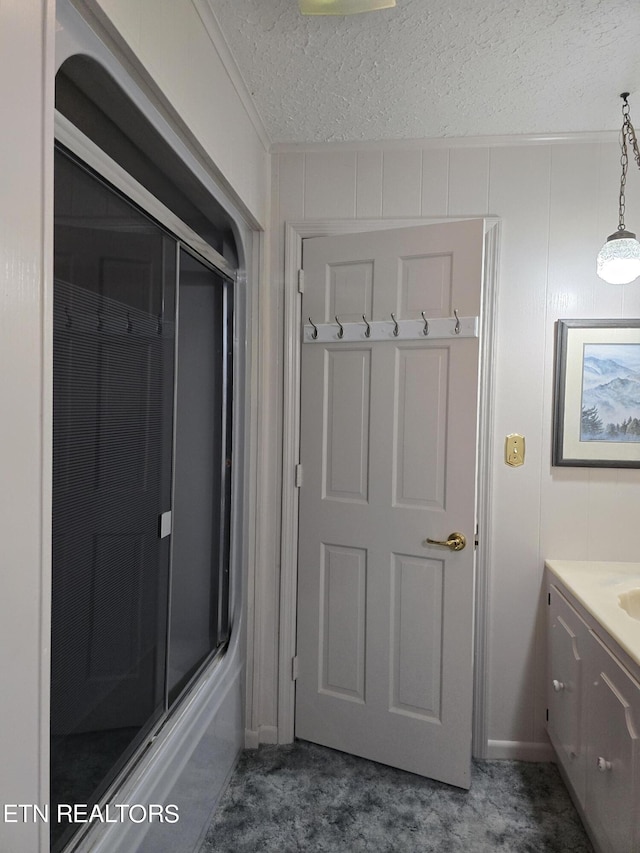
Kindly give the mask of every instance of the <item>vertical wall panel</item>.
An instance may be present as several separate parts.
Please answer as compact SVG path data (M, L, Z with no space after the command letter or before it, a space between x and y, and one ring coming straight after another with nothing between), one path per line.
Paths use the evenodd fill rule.
M550 447L542 443L542 434L550 413L545 408L544 368L546 348L553 331L546 322L549 197L551 150L545 146L518 146L491 150L490 209L502 215L503 236L498 305L494 460L494 527L496 534L492 543L493 583L490 624L491 690L501 697L492 710L490 737L500 740L531 742L545 739L541 731L534 732L535 679L518 677L519 690L512 689L514 673L529 656L532 639L536 633L542 565L538 562L541 466L550 466ZM515 431L526 436L526 463L518 469L504 465L504 436ZM508 616L517 601L517 616ZM519 193L514 195L513 186L519 186Z
M48 799L48 727L49 723L48 660L50 573L51 430L50 331L52 200L54 3L49 0L25 3L0 3L0 101L3 106L3 132L0 138L0 228L0 395L4 412L0 422L0 464L3 486L0 496L0 533L2 544L3 579L0 600L0 670L3 674L0 750L2 761L0 803L46 803ZM0 849L20 853L47 849L48 825L0 820Z
M384 152L383 159L383 217L389 217L420 216L421 194L422 155L419 150L389 150Z
M304 154L293 152L278 154L279 171L280 177L278 198L279 214L281 221L299 219L304 216L305 186L304 182L305 160Z
M357 153L356 213L356 217L363 218L380 217L382 213L382 190L383 156L382 151L362 151Z
M309 218L342 218L355 216L356 184L356 153L348 151L325 153L312 152L305 155L305 215Z
M448 216L464 215L480 215L488 213L489 166L489 148L453 148L450 152L449 177L449 197Z
M444 148L440 149L429 149L422 152L422 191L421 212L422 216L429 217L446 216L448 211L449 179L449 161L450 153L449 149Z
M558 318L586 318L600 316L597 306L598 294L610 289L595 276L595 255L599 249L596 212L597 184L594 180L585 181L584 175L597 175L598 145L571 145L552 148L550 204L549 255L549 287L547 325L549 337L546 364L546 386L550 391L545 403L549 416L544 426L543 440L548 445L551 441L553 326ZM588 559L591 531L588 514L589 488L589 468L554 468L542 473L542 518L541 541L548 555L568 559ZM566 536L567 528L573 531L568 541Z

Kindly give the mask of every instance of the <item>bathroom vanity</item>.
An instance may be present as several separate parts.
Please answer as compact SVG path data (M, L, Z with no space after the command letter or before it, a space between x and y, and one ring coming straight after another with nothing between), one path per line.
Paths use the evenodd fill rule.
M545 563L548 618L548 731L561 771L596 849L600 853L639 853L640 843L640 563L620 563L550 560Z

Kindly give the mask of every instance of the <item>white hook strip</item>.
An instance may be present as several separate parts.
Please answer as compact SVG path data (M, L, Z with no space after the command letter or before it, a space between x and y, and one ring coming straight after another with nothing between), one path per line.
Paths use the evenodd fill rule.
M360 342L418 340L424 341L478 337L479 319L476 315L468 317L428 319L428 337L424 335L425 319L373 321L340 322L344 334L339 338L339 327L335 322L311 324L305 324L303 330L303 343L337 343ZM314 329L317 329L317 338L313 337ZM370 328L370 336L366 336L367 328ZM397 323L397 336L395 333Z

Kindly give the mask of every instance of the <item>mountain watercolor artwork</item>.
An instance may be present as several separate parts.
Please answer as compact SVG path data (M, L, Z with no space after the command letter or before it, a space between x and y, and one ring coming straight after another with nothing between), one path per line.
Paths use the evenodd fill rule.
M583 356L581 441L630 442L640 442L640 344L585 344Z

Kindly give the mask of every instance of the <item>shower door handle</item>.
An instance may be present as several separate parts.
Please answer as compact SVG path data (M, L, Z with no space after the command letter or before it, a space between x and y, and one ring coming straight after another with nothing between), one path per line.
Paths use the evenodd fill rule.
M168 536L172 533L172 511L166 511L159 516L158 531L158 535L160 539L166 538Z

